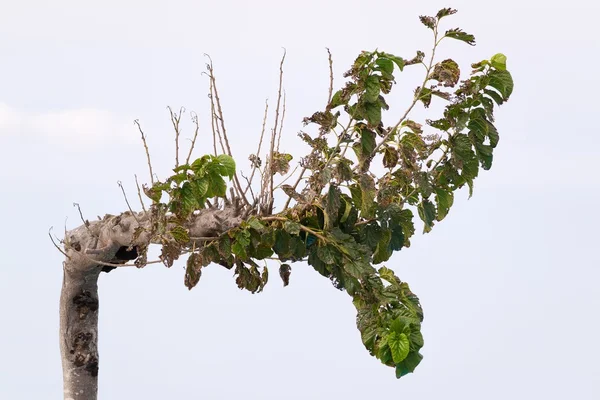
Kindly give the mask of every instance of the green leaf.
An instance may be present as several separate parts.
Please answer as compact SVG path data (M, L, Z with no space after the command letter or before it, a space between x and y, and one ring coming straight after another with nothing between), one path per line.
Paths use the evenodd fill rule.
M291 238L290 234L283 230L276 230L275 243L273 249L278 256L282 259L288 259L292 255L291 242Z
M187 230L181 226L179 225L178 225L173 228L170 232L173 238L180 244L185 244L189 242L190 238Z
M325 207L324 211L325 215L325 225L323 229L330 230L333 224L337 224L337 222L341 205L341 192L337 186L333 184L330 184L326 199Z
M462 41L470 45L474 46L475 44L475 38L474 36L463 31L459 28L454 28L456 29L451 29L447 31L446 30L445 37L451 38Z
M424 105L427 109L430 106L432 98L432 93L431 89L423 87L424 88L417 88L416 92L418 96L418 100L420 100Z
M404 360L396 365L396 377L399 378L409 373L412 373L421 361L423 357L420 353L416 352L410 352Z
M381 105L378 101L374 103L366 103L364 107L365 107L366 118L368 122L371 126L378 126L381 121L382 116Z
M389 54L386 54L387 57L395 63L398 67L400 71L403 71L405 64L405 60L400 57Z
M436 210L435 206L432 202L427 199L423 199L423 200L418 206L418 212L421 219L424 223L424 232L426 233L430 231L434 224L434 221L436 217Z
M503 98L499 93L494 90L484 89L484 93L488 96L492 98L496 103L496 104L501 105L504 103L504 99Z
M366 174L360 176L361 202L361 214L363 218L370 218L374 215L375 209L375 194L376 196L375 187L375 183L372 177Z
M380 70L388 74L392 74L393 73L394 65L393 61L388 58L384 57L379 57L376 61L376 63L379 67Z
M297 223L293 221L288 220L284 222L284 230L290 234L291 235L298 235L300 232L301 228L300 224Z
M207 176L208 185L207 196L210 197L225 197L226 193L227 186L223 178L219 175L215 173L212 173Z
M251 217L246 221L247 225L260 233L261 233L265 232L266 228L264 224L257 218L255 217Z
M335 264L339 256L339 251L329 244L328 244L317 247L317 255L321 261L327 264Z
M489 73L489 85L497 90L502 96L505 101L507 101L512 93L514 85L513 81L512 76L509 71L494 70Z
M361 154L363 157L367 157L371 155L376 146L376 134L372 131L368 129L361 129Z
M343 92L342 90L338 90L332 97L332 98L328 106L329 109L332 109L344 104L343 99Z
M372 259L373 264L378 264L383 262L389 260L392 254L390 247L390 241L393 233L389 230L383 230L381 233L381 238L377 245L377 246L373 255L373 261Z
M223 168L221 170L223 174L223 175L227 176L231 179L235 173L236 167L236 165L234 159L228 155L222 154L216 158Z
M365 84L365 91L364 100L368 103L372 103L376 102L379 96L380 91L381 87L379 79L381 78L377 75L371 75L367 77Z
M393 361L397 364L403 361L408 355L410 348L410 344L407 335L403 333L399 333L392 331L387 338L387 342L391 350L392 354Z
M497 69L503 71L507 70L506 69L506 64L507 58L504 54L500 53L498 53L493 56L492 57L490 61L492 66Z
M437 220L440 221L444 219L448 213L453 203L453 192L444 190L445 189L437 188L435 190L436 194L437 214Z

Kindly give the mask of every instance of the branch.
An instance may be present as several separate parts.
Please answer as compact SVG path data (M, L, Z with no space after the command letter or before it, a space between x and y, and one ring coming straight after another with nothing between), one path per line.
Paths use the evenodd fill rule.
M185 112L185 108L181 107L178 115L173 112L170 106L166 107L169 111L172 124L175 131L175 148L176 146L175 157L176 163L175 167L177 168L179 165L179 141L180 131L179 126L181 118L181 113Z
M191 112L191 115L192 121L195 125L196 126L190 149L188 155L186 159L186 164L189 164L190 159L195 146L195 144L199 130L199 125L197 113Z
M134 124L137 125L138 128L141 135L145 150L147 158L147 163L149 168L151 184L154 185L154 176L151 163L149 151L146 140L145 135L140 125L139 120L135 119L137 120L134 120Z

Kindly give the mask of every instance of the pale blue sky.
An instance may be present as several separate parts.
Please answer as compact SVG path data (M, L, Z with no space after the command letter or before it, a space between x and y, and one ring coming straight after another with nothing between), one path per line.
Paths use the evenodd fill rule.
M191 293L183 285L183 266L120 270L100 276L100 399L358 399L362 398L459 399L600 399L599 290L600 262L597 250L600 183L596 171L600 143L596 67L600 62L600 43L595 22L600 5L580 0L554 5L539 1L486 2L469 0L448 2L350 1L105 1L2 1L0 10L0 207L4 212L0 233L3 255L0 270L0 399L57 399L62 397L58 333L58 300L62 278L61 257L48 240L47 229L53 225L57 234L80 223L72 202L79 202L88 219L126 209L116 181L123 181L132 199L135 195L133 173L147 180L145 157L132 121L139 118L148 135L156 172L165 176L173 160L173 147L166 105L197 111L204 128L199 154L210 147L203 52L212 55L235 154L243 161L254 148L266 97L274 104L281 47L287 48L285 85L288 103L282 148L300 156L297 135L302 118L325 105L328 80L325 46L333 52L337 83L358 51L376 48L403 56L430 49L430 35L416 17L451 5L460 12L445 22L448 28L458 26L476 35L477 47L449 41L440 51L440 59L453 55L466 71L469 63L503 51L516 83L513 97L496 115L501 138L492 169L478 178L472 200L461 192L448 218L386 263L419 295L425 311L423 361L415 373L399 380L362 347L350 298L305 265L294 265L289 288L273 278L262 295L238 291L230 271L211 265ZM410 95L422 71L414 70L400 76L398 86Z

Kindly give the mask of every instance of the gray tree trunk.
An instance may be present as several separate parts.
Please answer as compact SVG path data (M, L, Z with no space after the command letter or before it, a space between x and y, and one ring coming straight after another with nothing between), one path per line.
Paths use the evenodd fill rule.
M155 238L150 237L151 226L150 213L136 213L126 212L117 216L107 215L101 220L85 224L67 233L64 240L66 258L63 268L64 272L62 290L60 300L60 342L65 400L96 400L98 389L99 357L98 350L98 316L99 306L97 281L101 271L108 268L105 264L121 264L138 256L137 249L147 247ZM215 208L204 209L193 215L185 226L193 240L190 245L207 237L214 237L240 224L245 215L239 207L228 204L223 209ZM138 227L146 228L144 233L134 234Z

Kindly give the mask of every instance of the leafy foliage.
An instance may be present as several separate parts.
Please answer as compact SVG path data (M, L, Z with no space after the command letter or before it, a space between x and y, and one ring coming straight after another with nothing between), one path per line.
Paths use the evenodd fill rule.
M283 191L295 204L274 215L256 213L218 237L197 243L183 227L194 211L205 207L209 199L226 196L226 178L233 178L236 167L232 157L207 155L174 169L174 175L144 190L153 201L154 235L160 235L163 242L162 260L169 267L181 253L189 253L184 283L190 289L200 282L202 268L214 262L234 271L238 287L255 293L263 290L268 281L267 258L280 261L279 274L285 287L290 283L291 263L304 260L321 275L331 280L333 286L351 296L357 311L357 325L366 349L384 364L395 368L397 378L412 372L421 361L423 311L416 295L387 266L375 267L389 260L393 253L409 246L415 230L414 215L418 215L425 233L431 231L435 224L447 217L453 204L455 191L466 186L472 195L474 181L481 169L491 168L499 136L494 123L495 107L507 101L513 92L513 80L506 67L506 58L502 53L474 64L469 76L461 82L461 71L455 60L447 59L436 63L433 56L436 47L447 37L475 45L475 37L457 28L439 34L439 20L456 13L447 7L433 16L420 16L421 22L433 32L435 46L428 63L420 50L414 58L405 58L377 50L372 52L363 51L345 74L347 83L333 94L325 109L305 118L304 123L318 126L316 137L302 132L301 137L312 149L300 163L309 174L302 192L296 186L280 185ZM420 64L426 67L424 82L415 89L412 103L406 112L396 116L390 125L383 123L389 109L387 99L404 69ZM445 102L444 112L436 119L427 119L424 124L409 119L409 113L419 102L428 108L433 101ZM269 174L286 174L290 168L291 155L272 151ZM256 155L250 160L256 168L260 166ZM379 161L385 172L377 174ZM166 211L173 213L167 222Z

